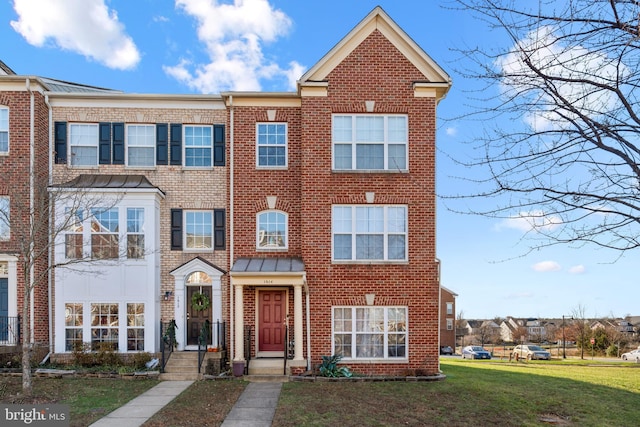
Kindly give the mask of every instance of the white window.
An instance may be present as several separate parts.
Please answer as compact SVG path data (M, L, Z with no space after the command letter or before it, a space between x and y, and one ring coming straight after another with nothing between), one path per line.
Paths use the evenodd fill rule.
M212 167L213 142L212 137L212 126L202 126L184 125L184 156L185 166L190 167Z
M81 349L83 344L83 303L65 303L65 351L72 351Z
M83 246L83 239L84 225L83 214L82 210L73 210L67 209L66 214L68 222L65 232L65 255L67 259L82 259L84 255Z
M404 359L408 356L407 347L407 307L379 307L333 307L333 353L347 359Z
M287 167L287 127L286 123L257 123L257 167L270 168Z
M184 240L186 243L185 250L209 250L213 249L213 211L185 211L185 231Z
M332 210L333 260L339 261L344 260L358 261L362 260L389 261L407 261L407 206L345 206L335 205Z
M115 259L119 258L119 217L117 208L112 208L108 209L91 209L91 259Z
M116 351L118 350L119 330L119 315L118 304L114 303L100 303L98 304L91 304L91 344L92 350L99 350L105 342L108 347Z
M446 326L447 330L453 330L453 319L446 319Z
M275 211L267 211L259 213L257 217L257 249L286 249L288 245L287 238L288 216L282 212L273 210Z
M98 124L70 124L69 128L70 160L71 166L94 166L98 164Z
M155 166L155 125L127 125L127 162L128 166L132 166L151 167Z
M127 258L132 259L137 259L144 258L145 245L144 238L144 208L127 208L127 226L126 230L127 234Z
M403 115L334 115L332 126L333 156L333 170L378 170L401 171L407 170L408 131L407 116Z
M448 315L452 315L453 313L453 303L451 302L446 302L446 314Z
M9 240L10 236L10 198L7 196L0 196L0 241Z
M0 107L0 154L4 154L8 153L9 149L9 109L6 107Z
M127 303L127 351L144 351L144 328L145 324L144 313L144 303Z

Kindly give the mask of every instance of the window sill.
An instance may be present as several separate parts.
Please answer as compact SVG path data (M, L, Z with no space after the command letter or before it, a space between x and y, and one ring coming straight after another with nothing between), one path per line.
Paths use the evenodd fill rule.
M265 171L278 171L289 170L288 165L286 166L263 166L257 165L256 168L256 170Z
M347 173L366 174L374 174L378 173L383 174L405 174L409 173L409 169L391 170L380 170L376 169L372 170L364 169L361 170L357 169L332 169L332 173L343 174Z
M135 170L152 171L157 170L157 167L155 166L130 166L129 165L125 166L126 171L127 170Z
M409 260L332 260L331 264L340 265L409 265Z
M387 358L366 358L368 359L362 358L358 359L358 358L352 359L354 358L342 358L339 364L347 364L345 363L354 364L392 364L399 363L404 364L409 363L408 358L399 358L395 359Z
M214 167L212 166L182 166L182 171L210 171L214 169Z

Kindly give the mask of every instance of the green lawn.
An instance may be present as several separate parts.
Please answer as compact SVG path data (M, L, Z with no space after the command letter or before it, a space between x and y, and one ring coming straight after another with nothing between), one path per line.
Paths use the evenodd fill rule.
M273 423L274 427L297 426L487 426L539 426L543 425L615 427L640 426L640 365L617 363L609 365L577 360L517 363L497 360L485 361L464 361L457 358L442 359L441 366L447 380L434 382L374 382L358 381L324 382L290 382L284 384ZM134 380L86 378L68 378L58 379L36 378L34 401L65 403L71 405L71 426L87 425L156 384L156 380ZM146 426L219 426L247 383L235 380L197 382L147 422ZM19 403L20 377L0 377L0 403Z
M457 359L444 359L440 366L448 378L443 382L317 383L288 383L284 385L273 426L327 426L331 425L352 426L480 426L489 425L512 426L536 426L545 425L544 421L554 421L554 425L575 426L640 426L640 366L568 364L558 364L546 362L512 363L493 361L464 361Z

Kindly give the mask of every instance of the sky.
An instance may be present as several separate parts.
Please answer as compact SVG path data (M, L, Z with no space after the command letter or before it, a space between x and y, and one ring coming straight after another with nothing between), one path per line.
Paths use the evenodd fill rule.
M454 212L445 197L469 192L469 182L461 179L482 171L466 170L450 159L467 160L475 155L467 142L480 136L482 124L458 118L467 110L476 90L499 91L462 76L461 71L470 64L458 50L475 46L486 49L509 45L503 35L466 11L452 9L449 0L327 0L320 2L285 0L0 0L0 59L18 74L40 76L135 93L218 93L225 90L252 91L293 91L297 79L320 59L378 5L452 77L453 87L438 107L437 143L439 152L437 170L438 194L443 197L438 206L437 253L441 262L441 284L457 294L456 311L467 319L503 317L562 317L582 309L587 317L639 315L636 271L632 252L623 255L589 246L578 248L558 246L529 251L531 226L524 218L500 220ZM465 201L469 210L485 210L492 201L474 199Z

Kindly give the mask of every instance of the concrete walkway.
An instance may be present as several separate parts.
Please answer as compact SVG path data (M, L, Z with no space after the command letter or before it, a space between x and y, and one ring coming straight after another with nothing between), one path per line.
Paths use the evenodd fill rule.
M94 423L89 427L139 427L151 417L191 385L194 381L162 381L157 385ZM272 422L283 383L263 382L249 383L224 421L221 427L270 427Z
M136 427L140 426L152 416L181 393L193 383L193 381L162 381L157 385L99 420L90 426L95 427Z
M222 427L270 427L274 417L277 404L282 386L282 383L268 382L253 382L248 384L236 403L223 422Z

